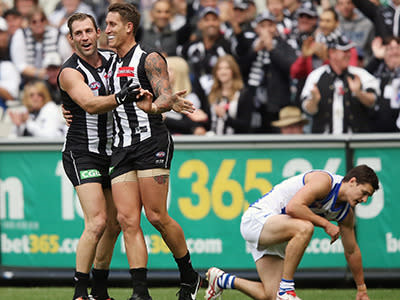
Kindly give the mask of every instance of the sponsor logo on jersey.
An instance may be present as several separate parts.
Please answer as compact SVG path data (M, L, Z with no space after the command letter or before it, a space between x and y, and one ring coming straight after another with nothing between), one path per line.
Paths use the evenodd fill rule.
M117 72L117 77L134 77L134 67L130 67L126 66L124 67L120 67Z
M160 151L158 152L154 155L158 158L162 158L166 156L166 153L164 151Z
M88 170L84 170L80 171L80 178L82 179L86 179L98 177L102 177L101 176L100 172L96 169L90 169Z
M95 82L90 83L89 86L91 89L92 90L98 90L101 86L100 82L95 81Z

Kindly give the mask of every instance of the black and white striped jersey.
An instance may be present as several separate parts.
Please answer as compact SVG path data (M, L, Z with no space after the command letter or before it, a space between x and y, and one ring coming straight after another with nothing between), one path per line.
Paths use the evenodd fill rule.
M90 152L105 155L111 155L112 151L113 118L111 112L100 114L89 114L76 103L71 98L66 92L60 89L61 91L62 102L66 110L69 110L73 116L72 122L68 130L63 148L63 151L69 151ZM115 53L105 50L98 50L103 62L101 68L95 68L79 57L78 55L74 54L64 63L61 69L68 68L72 68L77 70L83 75L85 82L90 88L95 96L103 96L108 95L108 80L107 80L110 58Z
M114 147L127 147L145 140L153 136L168 133L168 129L163 122L161 114L148 114L136 106L136 103L126 103L119 106L113 111L114 115ZM118 93L123 85L131 78L134 84L139 84L143 89L147 89L154 95L151 85L147 77L144 65L146 57L149 53L143 50L138 43L122 58L113 57L109 73L109 88L111 94Z

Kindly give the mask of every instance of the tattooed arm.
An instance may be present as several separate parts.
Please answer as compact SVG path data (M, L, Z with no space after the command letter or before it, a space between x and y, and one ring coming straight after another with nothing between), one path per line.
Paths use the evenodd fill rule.
M146 74L150 82L155 95L155 101L151 103L151 108L148 106L142 109L149 113L158 114L168 111L172 109L177 112L181 112L186 113L195 111L194 110L193 104L189 101L183 98L186 91L180 91L172 94L172 89L170 85L166 61L156 52L152 52L146 57L145 64L145 68Z

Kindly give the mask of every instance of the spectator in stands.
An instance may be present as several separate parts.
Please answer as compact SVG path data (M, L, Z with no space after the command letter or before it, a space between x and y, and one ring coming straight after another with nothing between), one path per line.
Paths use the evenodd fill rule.
M7 103L14 100L18 98L19 87L20 81L20 76L14 64L10 61L9 54L8 42L9 40L7 30L7 23L4 18L0 17L0 109L3 113L7 108Z
M208 100L204 97L200 98L197 94L193 92L192 86L189 75L189 67L187 63L183 58L176 56L171 56L166 58L168 66L168 73L171 86L174 93L178 91L184 90L188 91L184 98L191 101L196 109L195 112L187 115L173 111L171 111L164 113L164 121L169 130L172 134L187 134L204 135L209 128L209 124L208 111L209 113Z
M148 29L144 29L140 35L138 33L138 39L142 45L149 47L154 48L168 56L175 56L178 45L182 45L188 41L190 36L190 23L187 23L177 31L172 30L171 26L172 10L171 4L169 0L158 0L153 3L150 13L151 21L151 27Z
M315 6L310 2L304 2L298 10L297 19L297 26L294 30L290 39L290 43L297 45L298 52L298 56L296 60L292 65L290 69L290 75L292 79L292 84L294 101L293 104L300 107L300 95L307 77L310 72L323 64L327 63L327 47L324 43L316 42L314 36L318 20L318 14Z
M292 31L294 27L294 25L292 19L284 14L284 0L268 0L267 3L267 8L271 14L275 17L277 30L282 39L287 40L288 40Z
M201 38L198 39L183 46L181 56L187 60L189 64L191 72L201 85L206 94L208 94L212 85L212 69L217 61L218 57L228 54L231 54L231 43L220 33L220 20L218 11L212 7L206 7L201 12L199 16L198 27L201 32Z
M51 99L49 92L44 83L40 81L27 83L24 88L22 102L26 109L23 111L16 111L8 110L11 120L14 125L11 136L30 136L51 138L64 136L64 119L59 108Z
M292 20L294 25L296 24L297 18L297 11L300 7L302 2L299 0L284 0L283 4L284 6L284 14ZM307 2L306 0L305 2Z
M217 62L213 69L213 84L208 99L209 99L211 116L211 131L218 135L222 135L240 133L249 133L250 128L251 116L253 109L252 95L248 89L244 88L244 84L241 75L239 67L234 57L230 55L226 55L218 58Z
M92 8L81 0L61 0L61 7L49 15L49 20L50 24L60 29L64 32L68 32L66 21L67 21L69 16L76 12L80 12L89 14L93 16L97 20L96 16Z
M45 82L48 89L51 97L53 101L59 106L62 102L61 97L61 93L57 82L57 78L62 65L62 60L60 56L57 52L51 52L46 54L44 58L43 65L46 70L46 78Z
M171 3L172 9L171 26L172 30L177 30L179 29L187 23L187 17L188 3L184 0L172 0Z
M245 57L250 68L247 84L254 95L255 107L256 111L252 114L252 131L261 133L270 132L274 132L277 130L271 127L271 121L277 120L279 109L290 104L290 79L289 75L290 67L296 58L295 50L285 41L281 38L277 31L275 17L266 10L256 18L256 25L255 30L257 37L250 47L245 43L238 40L237 52L239 56Z
M371 132L371 122L369 118L370 110L373 106L379 93L379 84L377 79L365 70L361 68L348 65L351 57L350 50L353 46L344 36L339 38L334 42L330 42L328 52L329 65L322 66L314 70L307 78L304 88L302 92L303 106L304 111L312 116L312 133L331 133L335 134L348 133Z
M28 22L29 24L28 18L30 13L33 9L39 5L39 0L14 0L14 4L13 8L14 8L21 14L23 18L22 25L21 27L24 28L28 27Z
M48 25L46 16L44 12L40 7L36 7L30 14L28 17L29 24L28 28L22 29L18 29L12 37L10 45L10 50L11 58L21 75L27 80L34 78L42 80L46 78L46 71L43 65L43 60L46 54L53 52L58 52L64 62L72 53L69 43L64 35L62 35L58 29Z
M372 54L371 47L371 43L374 37L374 27L373 23L369 20L357 10L356 10L352 0L337 0L336 5L336 10L339 15L339 19L340 23L339 27L341 31L348 39L355 43L357 48L362 49L364 57L364 62L366 62L370 59Z
M280 134L304 134L304 126L310 121L304 116L303 116L301 111L298 107L294 106L286 106L280 110L279 115L279 119L272 122L272 126L280 128Z
M387 38L382 44L382 38L378 37L372 42L373 58L367 67L367 70L375 76L379 80L380 86L380 94L374 107L374 111L371 118L372 124L372 130L375 132L400 132L400 100L399 96L400 90L400 37L395 37Z
M20 12L14 8L10 9L9 9L4 12L3 16L7 22L8 26L8 32L10 37L18 30L16 29L22 28L23 22L24 20Z

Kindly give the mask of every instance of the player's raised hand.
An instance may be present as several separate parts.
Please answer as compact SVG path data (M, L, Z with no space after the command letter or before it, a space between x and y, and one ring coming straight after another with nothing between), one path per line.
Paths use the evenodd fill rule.
M189 113L193 113L195 109L192 102L182 97L186 94L186 90L181 90L183 91L179 91L174 94L173 94L171 98L173 103L172 108L175 112L187 114Z

